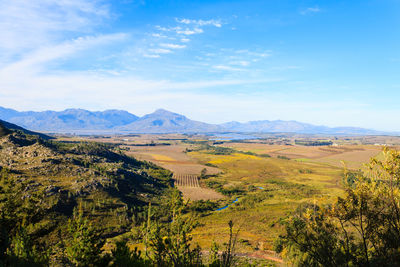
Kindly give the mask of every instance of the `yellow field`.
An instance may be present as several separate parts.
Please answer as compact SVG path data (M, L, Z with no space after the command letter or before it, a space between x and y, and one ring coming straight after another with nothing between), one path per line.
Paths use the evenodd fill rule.
M173 158L165 155L155 154L150 154L152 153L148 154L156 161L161 161L166 162L171 161L169 162L174 162L177 161Z

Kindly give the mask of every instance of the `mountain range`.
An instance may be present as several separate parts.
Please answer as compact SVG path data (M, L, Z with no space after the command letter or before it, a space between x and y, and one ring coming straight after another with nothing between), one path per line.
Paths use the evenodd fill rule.
M88 133L92 134L99 133L216 133L229 132L252 133L286 133L319 134L356 135L367 135L388 134L383 132L368 129L353 127L337 127L333 128L325 126L318 126L306 123L295 121L285 121L279 120L271 121L267 120L253 121L243 123L235 121L221 124L211 124L192 120L182 115L168 111L163 109L159 109L152 113L140 117L123 110L90 111L82 109L67 109L63 111L44 111L40 112L28 111L20 112L13 109L0 107L0 119L8 122L13 123L34 131L40 131L58 133Z

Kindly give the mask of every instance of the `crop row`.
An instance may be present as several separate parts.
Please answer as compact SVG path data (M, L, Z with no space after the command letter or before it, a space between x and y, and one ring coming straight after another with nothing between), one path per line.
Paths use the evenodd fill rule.
M196 187L200 187L199 184L199 182L198 175L190 174L175 174L174 173L173 178L175 181L175 185L177 186Z

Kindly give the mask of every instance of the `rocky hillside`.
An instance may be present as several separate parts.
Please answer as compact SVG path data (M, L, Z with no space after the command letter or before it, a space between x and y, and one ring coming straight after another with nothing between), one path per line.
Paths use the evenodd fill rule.
M97 143L65 143L44 140L38 137L8 130L5 126L0 126L0 199L5 200L12 194L16 212L25 218L29 214L34 214L24 221L29 221L29 230L31 234L55 242L60 238L57 234L58 229L65 227L65 221L72 213L73 209L79 206L101 227L100 231L107 236L119 234L129 230L134 218L140 218L142 210L150 201L155 203L171 183L171 176L170 172L149 163L138 161L125 155L115 147Z

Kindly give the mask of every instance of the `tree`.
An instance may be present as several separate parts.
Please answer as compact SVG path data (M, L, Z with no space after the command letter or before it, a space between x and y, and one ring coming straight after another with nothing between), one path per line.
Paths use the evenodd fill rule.
M385 149L383 160L372 159L370 163L362 174L351 175L346 171L345 193L343 197L339 197L334 204L323 207L315 206L311 209L307 208L295 214L284 222L286 233L277 240L276 250L294 264L300 266L400 266L400 153L397 151Z
M201 170L200 179L205 179L207 174L207 170L208 169L204 168Z
M16 235L12 238L11 243L7 251L7 264L10 266L47 266L49 261L49 251L39 250L37 248L34 244L31 238L24 227L20 227Z
M43 199L39 192L34 192L27 195L23 193L26 186L24 182L16 183L10 171L3 167L0 170L0 266L38 266L47 265L49 258L49 251L42 248L39 243L34 240L27 230L27 227L34 223L38 216L42 212L42 208L37 204Z
M116 243L116 247L112 251L112 266L119 267L119 266L134 267L146 266L146 264L145 260L141 258L141 252L137 250L137 248L133 251L132 252L128 246L126 241L120 241Z
M165 202L164 213L166 210L168 214L159 217L169 218L169 222L151 221L150 218L150 214L149 212L147 225L148 243L152 253L152 259L156 266L201 266L201 255L199 246L193 247L191 242L192 238L190 234L195 226L196 222L195 218L189 214L183 214L188 204L183 202L181 194L177 190L171 189L168 199Z
M66 250L67 256L71 263L77 266L98 266L102 264L103 258L101 257L102 249L104 242L97 233L95 229L92 225L88 220L89 219L83 217L82 207L80 206L79 210L74 210L73 218L68 221L68 230L70 235L70 239L67 242Z

